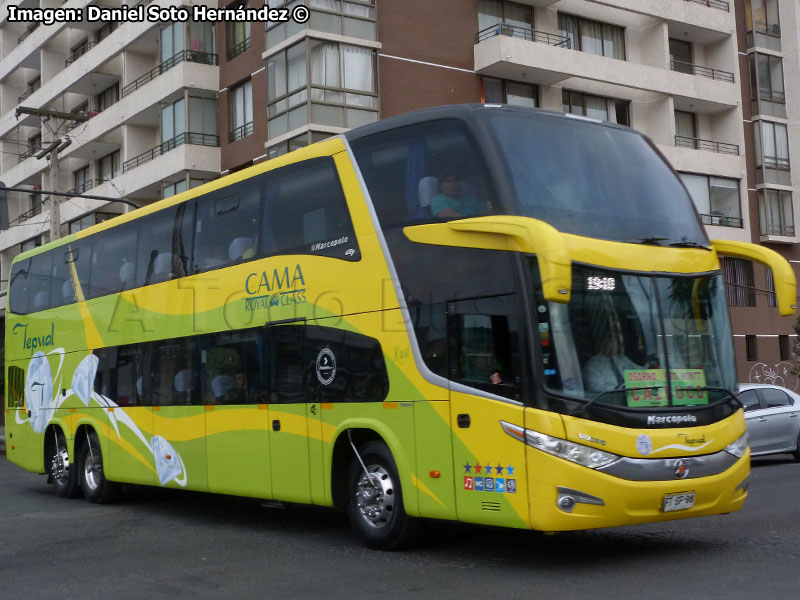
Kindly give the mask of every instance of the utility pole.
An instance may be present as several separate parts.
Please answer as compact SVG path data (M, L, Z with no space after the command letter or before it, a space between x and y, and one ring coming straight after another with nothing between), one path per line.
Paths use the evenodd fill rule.
M50 166L50 186L53 191L58 192L59 158L59 152L71 144L69 137L64 139L56 139L46 148L37 154L36 158L40 159L49 154ZM89 117L83 112L75 114L45 109L18 106L15 111L15 115L18 120L21 114L31 114L41 117L44 123L52 117L58 119L85 122ZM60 196L50 194L50 242L60 238L61 221L60 214ZM48 126L55 137L55 132Z
M61 230L60 206L61 200L58 196L50 195L50 242L60 238ZM50 188L55 191L59 190L58 180L59 172L59 167L58 146L50 151Z

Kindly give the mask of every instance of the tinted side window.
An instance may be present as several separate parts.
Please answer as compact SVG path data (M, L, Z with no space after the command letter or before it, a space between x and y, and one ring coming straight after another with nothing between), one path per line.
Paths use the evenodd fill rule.
M182 338L148 343L144 355L143 398L146 405L160 406L167 405L186 405L198 403L195 390L194 349L195 343L194 338Z
M134 221L139 231L139 248L137 256L136 287L153 284L185 276L190 274L192 243L192 235L194 220L194 202L186 202Z
M116 378L116 403L121 406L135 406L143 404L142 400L143 374L142 356L139 345L131 345L118 348Z
M95 375L94 388L95 392L105 397L116 401L116 380L118 347L109 347L96 350L93 352L98 359L98 367Z
M9 283L8 299L9 303L9 309L12 313L19 314L27 314L29 311L29 288L29 280L30 258L13 265L10 276Z
M760 388L759 392L766 403L767 407L774 407L787 406L793 403L787 394L781 390L773 388Z
M356 140L352 144L355 154L383 228L447 218L457 218L496 213L493 193L484 161L463 123L457 120L443 120L400 128ZM444 210L449 207L460 216Z
M52 280L50 304L54 307L72 303L77 301L73 280L73 266L84 294L88 288L88 273L91 259L88 243L73 242L66 246L52 250L53 258Z
M270 379L270 401L276 403L299 403L304 401L303 382L303 368L304 358L303 354L305 325L278 325L267 328L268 342L268 371Z
M199 338L201 394L202 404L255 404L267 402L267 383L263 368L264 350L263 338L258 332L251 330L232 332L223 332Z
M755 390L751 389L752 390L746 390L738 394L738 398L742 404L745 412L756 410L760 408L759 400Z
M133 259L136 255L138 229L129 224L93 236L93 249L91 263L90 286L85 292L87 300L133 288L135 283L135 267Z
M28 276L29 308L31 312L41 311L50 307L50 289L52 270L52 256L53 252L46 252L31 258L29 275Z
M360 254L343 192L332 158L310 160L278 171L268 184L264 215L262 253L268 255L282 253L313 254L349 260L360 260Z
M260 189L256 182L249 181L240 183L198 199L193 259L195 273L234 264L255 257L258 242L258 220L260 204Z

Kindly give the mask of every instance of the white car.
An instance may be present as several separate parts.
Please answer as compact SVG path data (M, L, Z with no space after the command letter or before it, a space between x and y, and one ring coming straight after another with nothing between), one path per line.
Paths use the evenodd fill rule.
M800 462L800 395L781 386L765 384L739 384L738 398L743 405L752 456L785 453L791 453L798 462Z

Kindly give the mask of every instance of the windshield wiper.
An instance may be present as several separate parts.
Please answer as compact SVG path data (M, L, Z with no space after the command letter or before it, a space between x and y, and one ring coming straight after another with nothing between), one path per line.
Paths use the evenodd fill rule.
M612 394L624 393L633 391L662 389L667 386L651 386L649 387L625 388L608 390L600 393L577 408L572 414L572 416L581 417L588 417L588 408L597 401L604 396Z
M637 238L626 240L627 243L637 243L649 245L662 245L657 242L667 241L669 238L660 237L656 236L651 236L647 237Z
M709 251L713 250L711 248L695 242L685 241L681 242L673 242L668 244L669 247L684 248L696 248L703 249Z

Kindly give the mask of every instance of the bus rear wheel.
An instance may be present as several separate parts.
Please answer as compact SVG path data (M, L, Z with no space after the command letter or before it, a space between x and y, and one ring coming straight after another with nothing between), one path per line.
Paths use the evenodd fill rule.
M53 442L50 447L50 452L47 466L48 470L49 480L54 486L55 492L57 496L65 498L73 498L79 496L77 467L70 459L64 434L60 429L53 429Z
M405 513L400 481L395 462L387 446L381 442L374 441L366 444L359 450L360 457L366 467L366 471L357 457L353 457L348 470L348 492L347 513L352 526L360 538L371 548L383 550L393 550L408 546L415 541L418 523Z
M109 503L114 501L118 498L121 488L120 484L107 480L104 475L103 460L99 440L96 433L92 432L88 434L86 443L82 445L79 471L81 488L84 496L91 503Z

